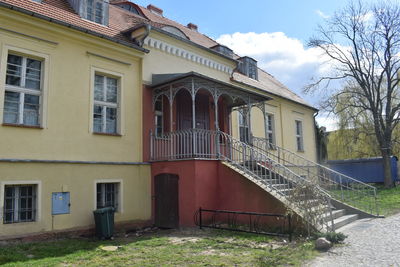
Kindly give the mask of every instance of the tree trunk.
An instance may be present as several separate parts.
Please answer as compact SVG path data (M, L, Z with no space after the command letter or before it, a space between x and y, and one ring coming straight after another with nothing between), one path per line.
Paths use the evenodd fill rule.
M390 150L386 149L383 149L382 152L383 161L384 173L384 184L385 188L390 188L394 186L394 183L392 178L391 161L390 154L391 154Z

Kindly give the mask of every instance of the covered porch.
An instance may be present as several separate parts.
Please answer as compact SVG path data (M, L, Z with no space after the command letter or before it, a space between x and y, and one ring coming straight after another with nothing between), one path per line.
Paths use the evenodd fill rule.
M264 116L264 125L266 125L266 115L264 102L271 99L265 95L226 83L214 79L194 72L180 74L173 74L153 75L152 94L152 106L154 114L154 127L150 133L150 160L155 161L202 158L207 159L218 159L230 152L230 144L235 141L232 137L232 121L231 114L235 110L239 112L245 126L245 143L251 143L253 138L251 130L251 111L253 107L259 108Z

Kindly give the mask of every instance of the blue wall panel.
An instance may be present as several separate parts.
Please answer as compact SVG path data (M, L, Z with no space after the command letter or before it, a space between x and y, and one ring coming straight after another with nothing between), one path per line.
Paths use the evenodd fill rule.
M68 192L56 192L52 193L52 215L67 214L71 213L70 212L70 193Z
M376 158L355 159L347 160L343 160L327 161L330 168L336 171L366 183L384 183L384 175L383 160L381 156ZM398 177L397 158L394 156L391 157L392 171L392 178L394 181L398 181Z

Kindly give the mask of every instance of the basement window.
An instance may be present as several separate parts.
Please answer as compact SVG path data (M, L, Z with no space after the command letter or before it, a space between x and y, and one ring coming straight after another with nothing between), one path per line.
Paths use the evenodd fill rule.
M4 224L24 222L31 222L36 220L37 185L6 185L4 188L4 213L3 222Z
M97 199L97 206L96 204L97 209L108 207L112 207L116 210L118 210L119 188L119 183L97 183L96 187L97 193L96 191Z

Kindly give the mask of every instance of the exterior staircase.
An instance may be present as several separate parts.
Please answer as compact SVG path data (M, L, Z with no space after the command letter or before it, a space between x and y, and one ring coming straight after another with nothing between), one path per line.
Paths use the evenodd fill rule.
M260 150L270 158L292 170L297 174L313 182L323 190L329 193L331 197L332 207L332 217L335 230L358 219L370 217L379 217L377 197L377 192L375 187L333 170L325 166L307 159L298 154L270 143L267 139L253 137L253 147Z
M251 145L245 144L225 134L224 138L229 144L231 154L224 154L225 165L240 172L246 177L259 185L286 205L319 231L334 231L360 218L378 216L376 198L376 191L374 187L334 171L324 166L306 159L294 153L272 145L265 140L259 139Z
M214 131L199 129L190 129L179 132L166 133L162 138L152 136L152 160L170 160L186 158L201 158L221 160L223 164L245 177L276 198L305 221L307 225L318 231L333 231L360 218L373 217L378 215L376 192L376 188L330 169L324 166L306 159L294 153L269 143L266 139L254 138L252 145L242 142L221 131Z

